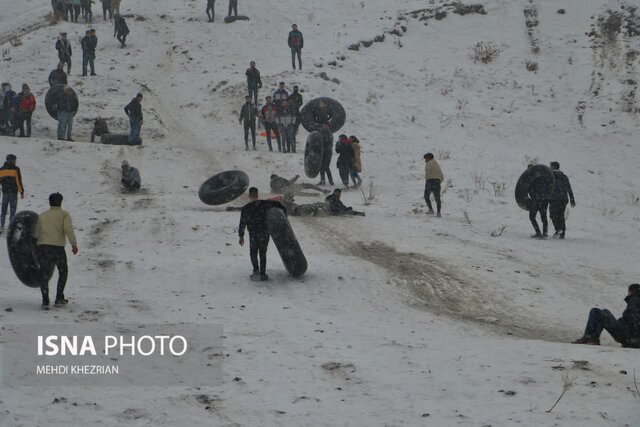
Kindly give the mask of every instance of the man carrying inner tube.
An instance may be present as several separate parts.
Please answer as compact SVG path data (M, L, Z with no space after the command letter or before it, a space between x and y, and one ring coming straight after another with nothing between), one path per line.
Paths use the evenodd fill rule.
M270 237L267 226L266 219L266 213L271 208L279 208L286 212L285 207L280 203L276 201L266 200L258 200L259 196L258 189L252 186L249 190L249 197L251 201L244 206L241 210L241 215L238 229L239 239L239 244L244 247L244 234L245 228L249 231L250 257L253 268L253 272L250 277L251 280L265 281L269 279L266 270L267 250Z

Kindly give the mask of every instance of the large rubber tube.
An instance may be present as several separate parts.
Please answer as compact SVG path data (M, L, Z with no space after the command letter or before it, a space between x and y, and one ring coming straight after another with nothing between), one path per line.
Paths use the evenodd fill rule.
M141 145L142 141L140 137L135 138L130 141L128 134L122 134L108 133L110 134L105 134L101 136L101 141L103 144L118 145Z
M328 121L331 133L337 132L344 124L346 120L346 113L342 105L337 101L331 98L325 97L320 97L310 101L301 109L301 122L303 126L308 132L321 131L323 123Z
M58 120L58 108L57 103L59 96L61 96L64 91L65 85L61 84L50 87L45 96L45 106L48 113L53 119ZM72 89L72 95L77 102L78 99L76 93ZM77 110L74 112L77 113Z
M53 274L54 266L52 265L45 269L43 269L38 259L38 253L36 244L36 240L33 236L38 218L38 214L31 211L21 211L14 216L10 223L7 238L7 245L9 257L11 265L19 280L27 286L34 288L38 288L42 282L50 280Z
M323 141L322 132L314 131L309 134L307 138L304 155L304 170L307 177L314 178L319 174L322 165L323 147Z
M267 228L279 253L285 267L289 274L295 277L303 276L307 269L307 261L297 240L289 222L283 210L278 208L269 208L266 213Z
M206 204L211 205L220 205L234 200L244 193L249 186L249 178L246 173L238 170L230 170L215 175L204 182L201 186L198 193L201 201Z
M224 18L224 22L227 23L232 23L239 20L249 20L249 17L243 15L240 15L236 16L228 16Z
M539 164L528 167L523 173L522 173L517 182L515 189L515 198L518 206L525 210L529 211L532 201L529 195L529 191L533 182L539 178L546 181L545 190L550 197L554 190L554 176L552 170L545 165Z

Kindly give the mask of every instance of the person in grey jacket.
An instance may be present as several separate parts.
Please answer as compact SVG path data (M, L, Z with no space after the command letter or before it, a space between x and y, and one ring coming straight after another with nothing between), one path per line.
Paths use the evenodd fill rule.
M296 143L294 130L296 119L295 113L290 108L286 99L281 101L279 110L276 118L283 141L283 152L286 153L290 152L295 153L296 151Z
M140 189L141 185L141 179L140 174L137 168L130 166L127 160L123 160L121 167L122 171L122 175L121 182L125 190L129 192L134 192Z
M552 238L564 239L566 230L565 215L566 207L570 200L572 208L576 205L569 179L564 173L560 171L560 163L554 160L550 165L554 175L554 191L551 196L549 203L549 215L554 226L555 232Z

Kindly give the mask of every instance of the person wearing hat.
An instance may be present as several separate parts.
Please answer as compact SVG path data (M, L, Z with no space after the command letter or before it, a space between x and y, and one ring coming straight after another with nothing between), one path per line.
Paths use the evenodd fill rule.
M20 168L16 164L17 157L13 154L6 155L6 160L4 164L0 169L0 181L3 193L2 198L2 206L0 218L0 232L4 231L5 222L8 208L10 208L9 220L11 221L17 210L18 192L23 199L24 197L24 189L22 183L22 178Z
M63 64L67 64L67 74L71 73L70 72L71 66L72 48L70 42L67 37L67 32L61 32L60 36L56 42L55 47L58 53L59 62Z
M67 85L68 83L67 75L64 71L64 63L61 62L57 64L57 69L52 70L48 78L48 83L49 81L50 86L55 86L53 85L62 84Z
M441 183L443 180L443 174L441 169L434 157L433 153L428 153L423 156L425 163L425 183L424 198L428 208L427 214L433 215L434 213L430 198L431 193L433 193L437 209L436 217L441 217L441 198L440 200Z
M98 40L94 29L86 30L86 34L81 40L81 45L83 54L82 69L82 76L87 76L87 63L90 67L92 77L96 75L94 66L95 54L95 49L96 49Z
M134 192L140 189L141 185L141 179L140 174L137 168L130 166L127 160L123 160L121 167L122 173L121 182L126 191L130 192Z
M585 331L583 336L572 343L577 344L600 345L600 336L603 330L607 330L616 342L620 343L624 347L640 348L640 284L635 283L628 286L628 294L624 299L627 304L621 318L617 319L608 309L592 308L590 311Z
M19 93L17 97L17 103L16 128L20 129L19 137L31 137L31 124L32 114L36 106L36 100L29 87L25 82L22 86L22 92ZM27 131L25 136L24 124L26 121Z
M285 83L286 82L283 81L279 82L279 87L273 92L272 97L274 102L278 108L280 108L282 103L282 101L287 100L289 96L289 92L285 89Z
M40 262L45 271L55 266L58 270L58 278L55 307L61 307L69 303L64 294L68 275L67 257L65 250L67 239L72 247L72 252L75 256L79 252L70 214L60 208L64 197L59 193L54 193L49 196L50 208L39 215L36 225L35 237ZM42 310L49 310L49 297L48 278L43 278L40 285L42 297Z

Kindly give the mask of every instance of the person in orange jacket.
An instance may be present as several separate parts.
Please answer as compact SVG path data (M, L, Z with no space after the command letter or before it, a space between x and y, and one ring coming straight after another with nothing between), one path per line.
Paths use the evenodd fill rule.
M18 192L23 199L24 197L24 189L22 184L22 180L20 168L16 164L17 157L13 154L9 154L6 158L6 161L0 169L0 182L3 194L2 197L2 206L0 218L0 233L4 232L4 227L8 208L10 208L10 213L9 220L11 220L15 214L17 209Z

